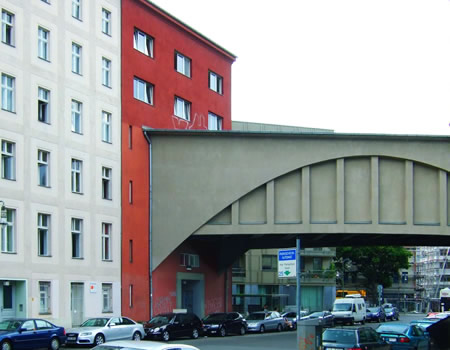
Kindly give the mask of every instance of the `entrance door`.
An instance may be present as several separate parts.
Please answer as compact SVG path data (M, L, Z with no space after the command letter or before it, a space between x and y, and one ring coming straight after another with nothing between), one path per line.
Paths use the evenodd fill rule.
M13 283L9 281L0 282L0 318L7 318L16 317L15 302L15 287Z
M194 281L187 280L183 280L182 283L182 308L187 310L187 312L191 313L193 312L194 300L194 293L192 283Z
M84 290L84 283L71 283L71 310L72 322L72 326L80 326L84 319L84 302L83 298Z

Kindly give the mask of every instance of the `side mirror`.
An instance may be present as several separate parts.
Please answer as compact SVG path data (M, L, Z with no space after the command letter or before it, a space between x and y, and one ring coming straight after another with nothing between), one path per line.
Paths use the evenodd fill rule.
M19 327L18 332L21 333L27 330L26 328L20 328Z
M110 326L114 326L117 324L113 322L112 322L108 325Z

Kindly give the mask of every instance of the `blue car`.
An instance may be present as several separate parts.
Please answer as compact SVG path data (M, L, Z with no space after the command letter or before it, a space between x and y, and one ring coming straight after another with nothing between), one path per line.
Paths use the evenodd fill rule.
M0 350L10 350L46 348L53 350L58 350L66 341L65 329L42 319L5 319L0 322Z
M414 324L396 323L394 324L383 324L379 325L376 331L383 339L391 345L393 350L429 350L430 344L430 338L428 333L421 327Z

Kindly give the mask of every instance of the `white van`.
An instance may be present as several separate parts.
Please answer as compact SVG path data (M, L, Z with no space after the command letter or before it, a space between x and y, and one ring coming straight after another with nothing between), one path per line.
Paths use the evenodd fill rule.
M366 314L366 305L364 300L360 294L351 294L353 295L348 295L344 298L339 298L334 301L332 313L334 315L334 319L335 323L348 323L352 325L355 322L361 322L361 324L365 324Z

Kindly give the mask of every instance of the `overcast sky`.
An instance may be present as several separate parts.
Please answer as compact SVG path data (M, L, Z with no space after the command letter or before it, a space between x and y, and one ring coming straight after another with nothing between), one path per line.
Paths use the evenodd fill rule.
M232 67L232 120L332 129L337 132L362 133L419 134L450 135L450 0L248 0L153 0L154 3L229 51L238 56Z

